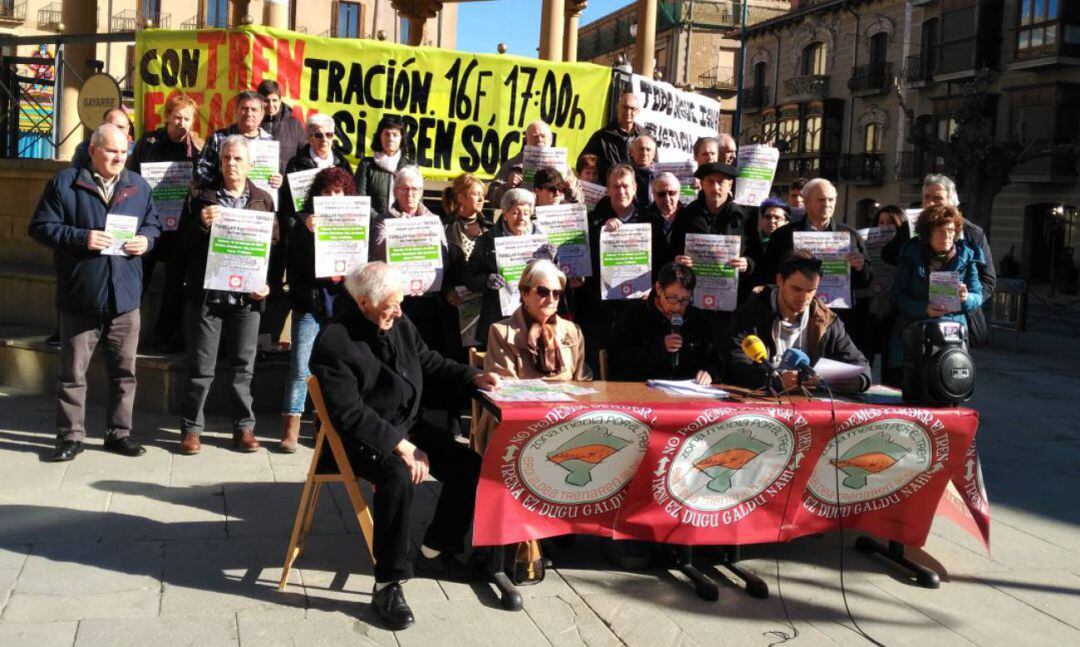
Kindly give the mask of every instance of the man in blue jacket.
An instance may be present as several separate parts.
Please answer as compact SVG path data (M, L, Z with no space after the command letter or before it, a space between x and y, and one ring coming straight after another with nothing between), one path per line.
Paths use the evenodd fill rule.
M125 169L128 147L127 135L113 124L103 124L94 131L89 144L90 161L86 165L62 170L47 185L29 225L29 236L54 250L61 345L61 358L58 378L57 445L50 459L57 461L69 461L82 451L85 433L86 370L99 340L103 341L110 390L104 449L127 456L140 456L146 450L130 438L136 385L135 364L140 325L139 307L142 289L142 263L139 257L148 251L161 231L148 184L138 175Z

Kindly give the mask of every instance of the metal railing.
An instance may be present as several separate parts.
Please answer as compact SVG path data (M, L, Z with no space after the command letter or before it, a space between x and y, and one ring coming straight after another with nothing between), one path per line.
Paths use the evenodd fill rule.
M110 33L138 31L148 27L152 28L167 29L171 28L171 14L165 13L154 14L150 13L142 14L132 8L118 12L110 18Z
M734 67L723 67L717 66L700 75L698 79L698 89L734 89L738 86Z
M817 99L824 99L828 97L829 75L807 75L794 77L785 80L784 85L787 100L795 102Z
M6 0L0 3L0 22L19 23L25 22L26 18L27 5L26 1L16 2L13 0Z
M893 66L891 62L860 65L853 68L851 77L848 82L848 87L852 92L865 93L882 93L887 92L892 84L893 74Z
M928 151L915 149L915 150L901 151L896 171L897 178L905 180L920 181L928 174L940 172L939 160Z
M742 89L742 101L741 106L744 111L758 111L769 105L769 87L750 87Z
M56 27L62 23L62 6L60 2L52 2L38 10L37 18L38 28L43 30L54 31Z
M782 182L801 177L806 179L820 177L832 180L838 179L839 156L832 153L820 153L811 155L789 156L781 155L777 168L777 179Z
M928 53L922 53L907 56L901 74L902 79L908 83L913 83L926 82L931 80L933 72L933 55Z
M856 154L844 154L840 160L839 175L841 179L868 184L882 184L884 180L884 155L880 153L860 153Z

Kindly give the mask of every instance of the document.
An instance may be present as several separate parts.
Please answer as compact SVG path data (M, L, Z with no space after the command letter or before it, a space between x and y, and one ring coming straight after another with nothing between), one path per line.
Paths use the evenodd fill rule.
M315 277L322 278L347 275L351 269L368 262L370 222L370 196L314 196L313 201L315 223L314 234L315 256Z
M249 140L248 143L251 166L248 177L254 185L270 194L273 200L276 210L279 202L278 189L272 188L269 183L270 177L279 172L280 156L279 158L280 142L271 140Z
M674 173L680 184L680 194L679 199L682 204L688 204L696 199L697 195L696 179L694 174L698 165L692 160L684 160L686 161L657 163L653 165L654 177L666 172ZM650 198L652 189L650 185Z
M893 227L859 228L858 233L866 248L866 258L873 269L873 279L869 290L872 295L881 296L889 293L895 272L895 267L883 262L881 256L883 248L892 240L897 230Z
M111 245L99 252L104 255L130 256L123 248L124 244L134 238L138 230L139 220L138 216L132 216L113 214L107 214L106 219L105 232L113 236L113 241Z
M602 300L634 299L644 297L651 290L651 224L623 224L618 231L612 232L602 230L600 236L601 296Z
M463 286L458 286L454 288L461 302L457 309L461 342L464 347L468 347L487 342L486 333L483 339L478 339L478 323L481 312L483 295L479 293L473 293Z
M219 215L212 223L203 288L208 289L247 293L258 291L266 285L269 256L275 216L274 212L222 208Z
M539 147L526 145L523 149L522 162L524 181L531 185L537 170L541 168L553 168L557 170L565 177L569 170L567 162L567 149L563 147Z
M959 295L959 288L960 280L959 273L955 271L931 271L929 279L929 300L931 304L943 306L948 314L962 311L962 305Z
M541 206L535 208L535 222L540 230L557 250L555 262L568 278L577 277L588 277L592 275L592 268L588 236L587 212L584 205L570 203L561 205Z
M503 379L499 391L480 391L481 394L493 401L500 402L568 402L573 401L573 397L559 387L558 383L544 381L539 379L525 380Z
M542 234L530 234L519 236L503 236L494 239L496 256L496 263L499 274L503 277L505 284L499 291L500 307L503 316L509 316L520 306L520 296L518 285L522 273L529 261L536 257L536 252L543 246L548 244L547 237Z
M737 305L738 289L738 270L727 265L730 260L739 257L741 240L738 235L687 234L685 238L685 253L693 260L693 269L697 277L697 284L693 294L694 305L702 310L725 311L734 311Z
M835 381L841 381L850 380L862 375L864 371L863 367L822 357L815 364L813 369L821 379L831 384Z
M287 174L286 178L291 192L295 212L299 213L303 210L315 177L322 169L316 168Z
M758 207L762 201L770 195L775 172L779 158L779 149L770 146L759 144L740 146L737 152L737 158L738 176L735 182L734 203Z
M794 249L806 249L822 261L822 276L817 295L828 307L835 309L845 309L853 307L851 290L850 267L844 256L851 251L851 238L847 231L831 232L798 232L793 233Z
M184 200L189 192L193 177L193 164L189 162L160 162L156 163L141 163L140 174L151 188L162 231L177 231Z
M440 292L445 270L443 265L442 248L445 234L440 219L436 216L388 218L384 221L386 236L386 256L388 264L396 266L405 276L405 292L407 296L416 296L431 292Z
M724 398L730 395L727 391L710 385L700 385L691 380L666 380L655 379L647 381L647 386L663 392L669 395L687 397Z
M579 184L582 190L586 206L588 211L592 211L601 199L607 195L607 190L605 186L581 180Z

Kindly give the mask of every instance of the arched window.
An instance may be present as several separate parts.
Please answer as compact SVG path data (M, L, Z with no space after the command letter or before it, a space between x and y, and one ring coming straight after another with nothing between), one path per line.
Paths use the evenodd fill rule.
M817 153L821 151L822 129L822 118L819 114L806 117L805 123L803 153Z
M808 45L803 49L802 66L802 75L824 75L826 72L826 47L824 43L820 42L816 42Z
M874 121L865 125L864 136L864 153L881 153L882 130L880 125Z

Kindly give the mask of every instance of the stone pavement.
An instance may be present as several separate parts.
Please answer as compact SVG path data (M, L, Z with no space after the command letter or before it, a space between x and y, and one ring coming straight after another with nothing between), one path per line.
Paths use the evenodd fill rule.
M947 521L938 518L925 551L913 551L917 559L940 568L944 581L940 591L919 589L882 563L853 551L853 535L806 538L787 545L752 547L745 563L768 581L773 595L766 601L752 599L734 587L722 588L719 602L702 602L674 572L625 573L612 570L595 540L583 539L562 555L542 585L523 588L525 611L503 612L490 588L415 579L404 587L419 621L414 628L394 634L375 627L369 609L372 569L342 490L322 498L306 555L297 562L286 593L276 591L282 559L310 453L241 455L228 450L225 435L207 435L207 446L199 457L176 456L177 420L143 413L136 418L150 451L140 459L127 459L100 452L98 436L72 464L41 463L52 445L53 401L9 391L0 393L0 646L201 645L510 645L771 645L795 634L794 645L869 644L855 630L845 610L839 567L842 553L847 601L861 629L883 644L1080 645L1080 508L1072 498L1080 492L1080 412L1074 404L1080 391L1080 345L1072 338L1027 334L1022 351L998 350L979 352L977 406L983 414L979 441L993 514L992 554ZM416 513L422 521L429 512L438 484L425 484ZM100 434L101 408L90 413L92 435ZM262 432L269 442L278 421L264 417Z

